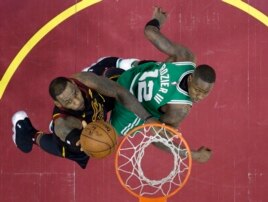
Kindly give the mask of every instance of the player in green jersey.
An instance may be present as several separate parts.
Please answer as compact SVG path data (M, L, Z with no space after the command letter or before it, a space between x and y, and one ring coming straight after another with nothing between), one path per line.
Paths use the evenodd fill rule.
M155 118L162 122L177 128L184 118L189 114L192 104L204 99L211 91L214 85L216 78L216 74L213 68L208 65L200 65L196 67L194 54L187 48L179 44L175 44L160 32L160 28L166 19L167 15L160 7L155 7L153 14L153 19L146 24L144 31L146 38L160 51L168 55L168 57L165 62L148 62L140 64L136 67L124 72L118 79L118 83L130 91L142 104L145 109ZM125 135L128 131L136 126L143 124L145 120L142 120L119 103L116 103L111 115L111 122L119 134ZM211 157L211 150L202 146L198 151L192 153L194 159L200 162L205 162Z

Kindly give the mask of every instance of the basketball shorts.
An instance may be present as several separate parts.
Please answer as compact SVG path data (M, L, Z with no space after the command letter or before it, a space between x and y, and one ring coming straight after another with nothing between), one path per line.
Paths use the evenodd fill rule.
M85 169L89 160L89 156L88 156L83 152L75 152L73 151L69 148L65 146L63 146L63 142L54 134L44 134L40 140L40 147L45 151L55 156L56 156L68 159L76 162L81 168Z

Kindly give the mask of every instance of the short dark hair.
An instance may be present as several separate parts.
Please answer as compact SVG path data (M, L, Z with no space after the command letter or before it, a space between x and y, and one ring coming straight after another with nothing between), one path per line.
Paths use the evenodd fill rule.
M197 66L193 74L193 75L195 78L199 78L206 82L210 83L214 83L216 80L216 73L214 69L211 66L204 64Z
M71 81L67 78L65 77L58 77L54 79L53 79L50 84L49 87L49 92L50 96L54 99L53 100L57 101L57 96L61 94L64 91L66 87L68 82L69 82Z

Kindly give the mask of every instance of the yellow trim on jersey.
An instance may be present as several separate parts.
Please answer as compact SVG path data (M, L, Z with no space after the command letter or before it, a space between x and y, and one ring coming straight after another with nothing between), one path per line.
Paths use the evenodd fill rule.
M116 75L112 76L108 78L111 79L117 78L121 75Z
M65 159L66 154L64 145L62 148L62 157L64 157Z
M61 113L57 113L52 115L54 116L52 117L54 121L55 117L56 119L58 115L59 117Z
M105 101L104 97L100 94L98 92L98 94L102 99L104 103Z
M92 99L93 97L93 95L91 89L88 89L88 94L89 94Z

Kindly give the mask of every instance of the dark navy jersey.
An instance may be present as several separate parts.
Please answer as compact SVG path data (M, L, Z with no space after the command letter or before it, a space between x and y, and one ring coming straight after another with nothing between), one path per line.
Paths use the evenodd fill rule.
M55 107L53 113L53 121L60 117L72 116L82 120L80 121L84 120L88 123L97 120L105 120L108 112L112 110L114 105L114 99L109 97L102 96L97 92L90 89L82 83L76 80L71 78L70 80L76 83L79 89L81 90L85 105L85 110L81 111L77 111L69 110L64 109ZM85 153L80 151L80 147L77 147L61 140L54 132L52 135L44 135L39 142L43 144L39 145L46 151L51 154L69 159L74 161L78 163L82 168L86 168L89 158ZM117 62L118 58L114 57L110 57L102 60L91 67L92 72L98 75L102 75L112 80L116 80L123 70L110 67L115 67ZM53 125L51 129L53 130ZM79 131L78 134L80 136Z
M75 82L75 83L81 91L83 96L85 105L85 109L81 111L77 111L60 108L55 106L53 113L53 122L58 118L62 117L63 118L67 116L72 116L85 121L88 123L98 120L106 120L108 112L113 108L114 102L114 98L104 96L93 90L88 87L76 79L70 78L71 81ZM85 153L80 151L80 147L75 146L62 141L54 132L54 138L58 145L62 147L63 151L62 150L62 155L70 159L74 159L77 157L76 161L79 162L80 158L88 160L88 158ZM52 131L54 128L52 125Z
M88 87L76 79L70 78L71 81L75 82L75 83L81 91L83 96L85 105L85 109L81 111L67 110L69 109L60 108L55 106L54 108L53 115L53 120L55 120L60 117L71 116L73 116L81 120L81 121L84 120L88 123L98 120L106 120L107 116L107 113L113 108L114 104L114 98L104 96L93 90L92 90Z

